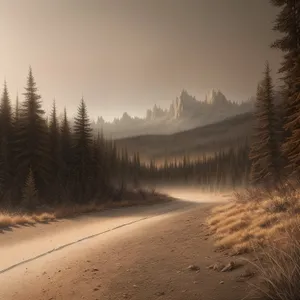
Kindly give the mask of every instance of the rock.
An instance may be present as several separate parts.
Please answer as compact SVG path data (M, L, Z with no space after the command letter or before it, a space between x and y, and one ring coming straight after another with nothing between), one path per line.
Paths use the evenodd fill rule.
M156 295L159 296L164 296L165 294L165 292L161 291L163 292L157 292Z
M188 268L189 270L194 271L199 271L200 269L200 267L195 265L190 265Z
M206 268L211 269L212 269L219 272L226 267L225 266L225 265L218 262L214 264L213 264Z
M222 268L221 272L227 272L232 271L235 267L235 263L233 261L229 262L224 268Z
M247 280L248 279L252 278L255 274L255 272L251 271L253 270L247 269L237 277L236 281L239 282L243 282Z
M220 284L224 284L224 281L220 281L219 285Z
M97 272L100 271L96 268L92 269L93 272Z

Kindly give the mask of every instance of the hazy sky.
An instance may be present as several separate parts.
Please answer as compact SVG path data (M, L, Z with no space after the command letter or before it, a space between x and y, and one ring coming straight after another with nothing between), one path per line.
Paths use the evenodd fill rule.
M275 39L275 34L271 29L276 12L267 0L23 0L0 0L0 80L6 78L11 97L14 102L17 91L23 92L29 66L31 64L46 110L50 107L54 96L60 110L66 105L70 114L74 113L82 95L85 99L91 116L103 115L106 119L121 115L124 111L134 115L143 115L146 109L156 103L166 108L183 88L200 97L203 93L212 88L219 88L229 98L235 100L245 100L255 93L257 83L261 76L267 58L275 72L279 65L280 53L269 48L269 44Z

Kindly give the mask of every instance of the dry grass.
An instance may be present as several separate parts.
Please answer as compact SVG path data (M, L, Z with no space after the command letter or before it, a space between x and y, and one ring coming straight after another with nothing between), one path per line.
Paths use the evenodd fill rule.
M39 223L50 222L56 219L75 217L76 216L87 213L103 211L104 210L113 208L134 206L141 205L148 205L153 203L157 203L161 201L166 201L171 199L164 195L156 193L154 190L149 191L140 189L140 190L131 192L127 191L123 194L123 199L119 201L107 201L104 203L95 202L91 202L86 204L80 204L68 203L51 208L46 208L47 211L31 213L11 212L4 210L0 212L0 229L17 225L22 225Z
M261 248L260 255L257 260L256 264L253 263L259 272L261 277L261 285L255 285L256 290L266 299L273 300L300 300L300 219L298 218L290 222L289 227L284 230L284 237L268 244L268 248Z
M1 228L9 227L15 225L22 225L39 223L46 222L50 221L55 219L55 215L50 213L32 214L27 214L11 213L3 211L4 212L0 212L0 228L3 227Z
M234 199L229 203L218 207L213 210L208 222L212 231L216 237L216 246L220 248L232 249L233 253L238 254L242 252L249 252L273 239L279 233L288 228L299 215L300 209L300 195L295 191L291 192L288 196L286 192L282 197L277 193L271 194L262 190L248 190L243 193L236 194Z
M260 276L261 282L254 286L259 293L264 299L275 300L300 300L300 294L300 195L299 191L292 189L289 191L285 190L277 190L272 193L261 190L249 190L243 193L237 194L235 198L229 203L214 209L208 221L212 231L216 237L216 245L222 249L231 249L235 255L252 251L256 257L256 262L250 261L256 268Z

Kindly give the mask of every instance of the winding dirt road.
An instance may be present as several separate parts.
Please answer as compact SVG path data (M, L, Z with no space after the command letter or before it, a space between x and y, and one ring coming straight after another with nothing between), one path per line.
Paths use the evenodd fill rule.
M235 281L239 271L228 273L218 273L205 268L219 259L229 259L213 251L213 243L207 235L205 219L214 202L227 201L223 196L203 194L191 200L180 200L144 207L136 207L117 209L100 213L87 215L72 219L59 221L49 224L40 224L34 227L22 227L4 231L0 236L0 300L77 299L111 300L124 299L175 299L196 300L205 299L229 300L242 299L246 294L247 284ZM190 271L188 266L193 264L200 266L200 271Z

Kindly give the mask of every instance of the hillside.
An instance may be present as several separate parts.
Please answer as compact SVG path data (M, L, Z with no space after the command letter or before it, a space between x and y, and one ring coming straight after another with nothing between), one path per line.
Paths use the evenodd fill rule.
M253 113L244 113L210 125L203 126L173 134L167 135L143 135L129 138L117 139L116 144L118 148L127 147L129 154L130 154L137 150L140 153L141 159L146 160L153 158L159 160L161 159L175 157L181 157L185 154L192 156L190 157L197 156L202 153L211 153L218 150L227 148L232 145L246 141L244 140L251 135L253 120Z

